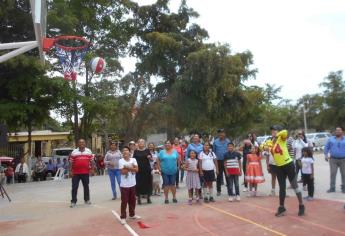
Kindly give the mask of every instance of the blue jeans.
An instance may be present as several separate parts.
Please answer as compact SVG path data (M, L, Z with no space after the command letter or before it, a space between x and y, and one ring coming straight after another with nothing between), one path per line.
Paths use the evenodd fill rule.
M109 178L110 178L111 185L113 196L113 197L117 197L116 190L115 177L120 188L121 178L121 173L120 169L108 169Z
M162 173L163 182L163 186L166 187L170 187L175 186L176 180L176 174L171 175L163 174Z

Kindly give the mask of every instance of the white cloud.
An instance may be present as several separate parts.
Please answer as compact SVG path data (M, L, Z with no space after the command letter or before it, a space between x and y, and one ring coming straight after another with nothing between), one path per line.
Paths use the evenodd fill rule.
M201 16L195 21L210 32L210 41L216 42L229 43L234 52L249 50L253 53L255 64L259 71L256 80L249 83L252 84L262 85L269 83L283 86L282 95L286 98L295 100L306 93L315 93L320 92L319 84L330 71L345 69L345 33L344 29L345 17L345 1L337 0L306 0L302 1L296 0L285 1L265 0L260 1L254 0L216 0L212 1L194 0L187 0L187 4L198 12ZM171 5L172 9L177 9L180 2L179 0L172 0ZM139 0L139 4L149 4L155 2L151 0Z

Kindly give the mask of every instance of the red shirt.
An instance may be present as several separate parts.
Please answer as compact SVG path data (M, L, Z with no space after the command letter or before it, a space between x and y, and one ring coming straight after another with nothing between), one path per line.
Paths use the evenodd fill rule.
M179 155L179 160L182 161L184 160L184 151L182 147L180 146L173 145L173 147L177 152Z
M82 153L77 147L71 154L70 159L71 165L71 169L73 174L89 174L90 168L91 170L91 161L93 160L94 156L91 151L87 147Z

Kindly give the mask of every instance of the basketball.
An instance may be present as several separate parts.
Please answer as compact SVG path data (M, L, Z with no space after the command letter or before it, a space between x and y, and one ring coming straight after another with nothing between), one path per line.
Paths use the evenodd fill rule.
M101 73L104 69L106 67L106 63L104 59L100 57L96 57L92 59L90 63L91 68L94 73Z

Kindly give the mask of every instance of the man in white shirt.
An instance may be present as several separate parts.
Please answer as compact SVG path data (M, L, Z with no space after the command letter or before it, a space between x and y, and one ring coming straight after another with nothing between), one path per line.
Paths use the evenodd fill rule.
M25 159L23 158L21 158L21 162L16 166L15 173L17 175L18 179L18 183L25 183L26 181L27 176L29 172L28 171L28 167L26 163L25 164Z

